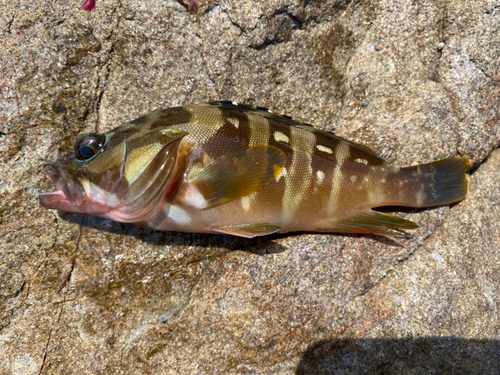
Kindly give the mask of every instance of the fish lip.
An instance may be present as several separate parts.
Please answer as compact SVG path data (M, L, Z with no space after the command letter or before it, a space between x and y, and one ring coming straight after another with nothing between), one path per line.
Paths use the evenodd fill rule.
M58 191L45 194L39 196L38 199L41 206L45 208L52 208L56 209L62 203L68 202L65 195L64 194L61 190L58 190Z
M62 204L67 205L68 202L72 206L77 207L81 205L85 200L87 196L84 188L72 171L64 165L55 164L47 166L46 171L47 175L53 182L58 190L54 192L42 195L39 197L39 201L42 206L48 208L54 208Z

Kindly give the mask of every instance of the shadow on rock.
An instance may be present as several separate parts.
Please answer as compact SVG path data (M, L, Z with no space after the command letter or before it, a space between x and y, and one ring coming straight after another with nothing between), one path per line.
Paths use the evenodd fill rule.
M497 374L500 370L500 341L492 340L470 340L451 337L444 338L374 339L342 339L319 342L311 347L303 356L296 371L296 375L315 374L478 374Z
M287 250L287 247L273 241L289 236L291 234L279 234L249 239L227 235L222 235L161 231L157 231L136 226L131 224L123 223L97 217L60 212L59 215L64 220L97 230L102 230L117 235L128 235L139 239L149 244L155 245L174 246L197 246L209 248L214 247L222 247L231 251L240 250L259 255L274 254Z
M259 255L275 254L287 250L287 247L282 245L274 241L280 239L302 234L307 232L294 232L264 236L249 239L227 235L162 231L157 231L145 228L141 228L132 224L122 223L107 219L97 217L59 212L60 217L65 220L74 223L79 224L92 229L103 230L116 235L128 235L139 239L149 244L158 245L198 246L205 247L222 247L228 250L240 250ZM335 235L341 236L358 238L363 237L369 237L376 241L388 246L401 247L402 245L393 238L381 235L369 234L345 234L339 233Z

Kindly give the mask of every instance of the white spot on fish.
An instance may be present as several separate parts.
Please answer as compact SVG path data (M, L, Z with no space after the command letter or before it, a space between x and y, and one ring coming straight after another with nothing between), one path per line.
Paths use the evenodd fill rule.
M207 202L206 200L196 187L190 184L187 188L186 191L184 199L186 204L193 207L200 209L207 207Z
M242 207L245 211L249 211L251 204L256 200L258 191L252 194L244 197L241 200Z
M171 219L176 223L180 225L187 225L191 223L191 218L187 212L181 208L177 206L173 205L172 204L169 208L167 216Z
M235 118L228 118L228 121L234 126L235 126L236 129L238 129L240 124L239 119Z
M289 143L289 137L283 133L278 131L275 131L273 135L275 140L279 142L282 142Z
M329 200L328 206L328 210L331 215L337 209L338 205L338 201L341 194L341 187L343 178L342 167L345 160L349 157L350 153L350 148L347 143L341 142L336 149L335 156L337 163L333 170L332 183ZM329 149L327 150L333 151Z
M399 195L398 193L399 200L403 201L405 197L405 190L403 189L399 189Z
M420 187L419 191L416 194L416 202L417 206L423 206L423 204L426 198L426 195L424 189L424 184L421 184Z
M321 151L329 154L333 154L333 152L331 148L324 146L320 145L316 145L317 149Z
M357 164L358 163L367 165L368 163L369 162L365 159L357 158L354 160Z
M423 190L419 190L416 194L415 199L416 197L416 203L417 207L423 206L422 205L423 203L425 198L425 194Z
M242 207L245 211L248 211L250 209L251 199L248 197L250 196L246 196L241 199Z
M238 103L236 101L232 101L232 103L234 106L238 106Z
M356 175L351 175L350 178L351 182L355 183L354 182L356 181L357 177Z
M322 184L323 180L324 180L325 176L324 172L323 172L319 170L316 172L316 176L317 178L318 184Z
M384 195L378 190L373 189L369 189L368 192L368 199L371 204L377 204L383 202L384 198Z

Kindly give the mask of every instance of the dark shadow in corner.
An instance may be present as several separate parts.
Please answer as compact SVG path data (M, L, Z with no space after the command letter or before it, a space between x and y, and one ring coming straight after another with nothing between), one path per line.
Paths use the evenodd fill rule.
M470 340L453 337L435 338L388 339L337 339L319 342L310 347L304 354L296 370L296 375L317 374L418 374L500 374L500 340Z

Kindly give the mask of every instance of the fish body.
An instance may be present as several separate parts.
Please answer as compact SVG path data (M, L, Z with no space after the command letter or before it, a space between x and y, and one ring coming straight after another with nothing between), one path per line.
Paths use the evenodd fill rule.
M120 126L104 134L90 134L82 136L75 145L75 149L47 168L47 173L60 190L40 197L41 206L65 211L98 216L158 230L209 233L224 233L248 238L278 232L303 231L405 235L404 230L418 227L413 222L372 210L373 207L390 206L427 207L448 204L464 199L469 183L464 172L471 166L468 158L454 158L407 168L400 168L387 163L368 148L262 108L226 102L214 102L155 111Z

